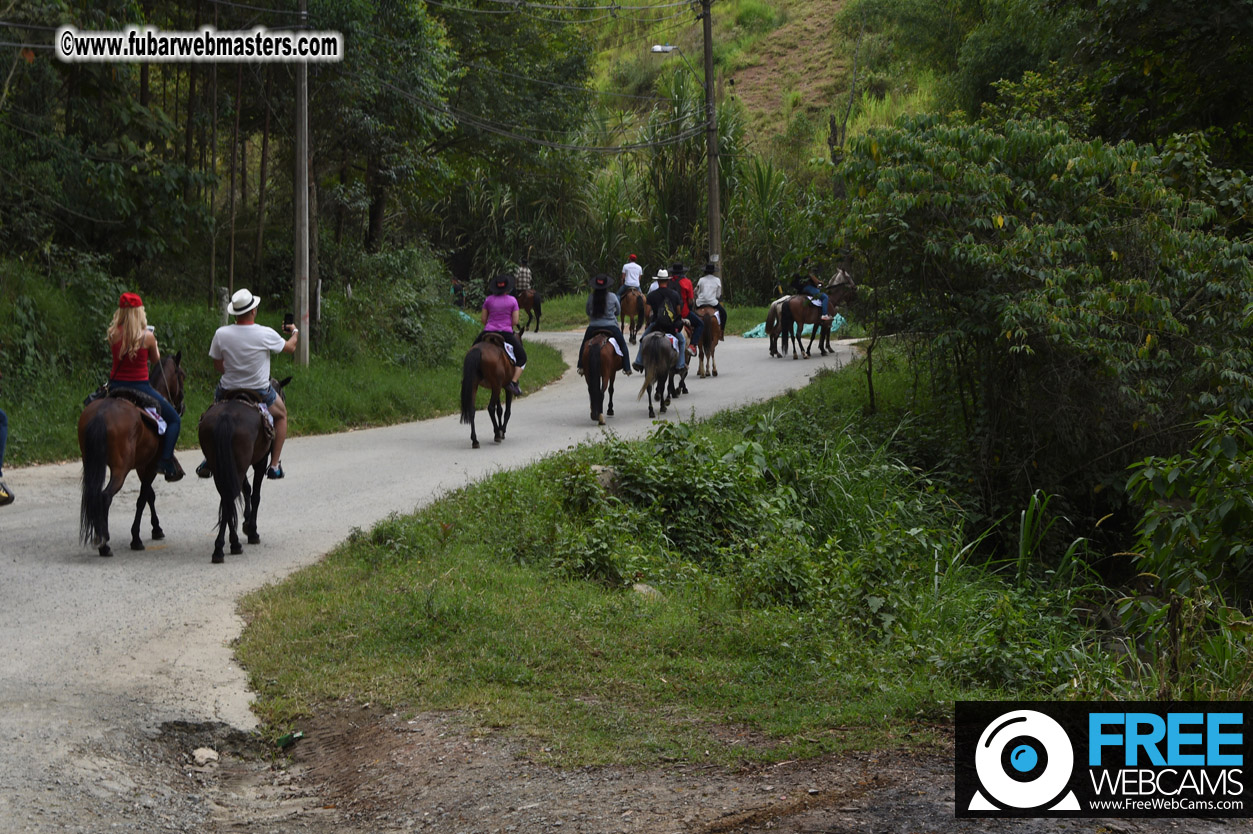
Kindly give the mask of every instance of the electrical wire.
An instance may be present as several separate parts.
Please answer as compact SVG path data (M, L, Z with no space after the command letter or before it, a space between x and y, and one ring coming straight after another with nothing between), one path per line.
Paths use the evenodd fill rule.
M503 126L450 106L436 103L414 95L386 81L378 82L406 99L429 111L449 116L455 121L493 134L552 149L596 153L618 153L666 146L683 142L704 132L705 126L690 128L659 141L630 143L616 146L593 146L551 141L516 132L508 126Z

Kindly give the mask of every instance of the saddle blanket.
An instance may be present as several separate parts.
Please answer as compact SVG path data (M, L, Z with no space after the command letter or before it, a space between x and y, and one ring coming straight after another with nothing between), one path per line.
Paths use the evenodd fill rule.
M512 344L508 342L503 342L503 347L511 362L517 365L517 361Z
M813 306L817 306L822 307L822 302L820 298L812 298L810 302Z
M274 429L274 418L267 405L263 403L256 403L255 405L257 406L271 431Z
M611 338L607 340L611 344L616 355L622 358L624 355L619 344L617 340Z
M676 352L680 351L680 344L677 336L672 334L665 334L672 346Z
M167 427L166 421L162 418L158 409L149 407L142 409L147 418L155 425L158 436L162 436L166 433Z

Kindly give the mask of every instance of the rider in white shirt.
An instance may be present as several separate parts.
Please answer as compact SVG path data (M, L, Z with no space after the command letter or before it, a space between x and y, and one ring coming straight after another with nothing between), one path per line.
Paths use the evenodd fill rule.
M720 278L716 274L716 265L709 261L705 266L705 273L698 281L696 285L693 307L697 309L707 306L716 308L722 329L725 333L726 321L726 311L721 303L722 287Z
M643 271L642 267L637 263L637 256L634 254L629 254L627 262L623 265L621 277L621 284L616 293L620 300L627 289L632 288L642 291L641 283L641 278Z

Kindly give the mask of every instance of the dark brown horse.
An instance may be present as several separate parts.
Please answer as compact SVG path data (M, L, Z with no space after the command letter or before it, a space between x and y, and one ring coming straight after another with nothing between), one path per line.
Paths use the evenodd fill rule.
M830 322L821 322L821 306L812 303L813 299L809 295L800 294L791 296L782 306L782 331L785 342L782 351L787 352L789 338L794 344L793 359L802 358L803 325L813 325L809 342L803 350L804 357L808 359L815 337L819 337L820 354L824 356L833 349L830 343ZM856 297L856 284L848 273L840 268L825 289L828 295L828 308L845 305Z
M525 311L527 315L526 322L520 324L518 333L519 337L526 332L531 323L533 314L535 325L535 333L539 332L540 319L542 311L542 300L539 294L533 289L520 290L516 295L520 312Z
M779 350L779 339L782 334L782 306L792 297L788 295L775 300L769 307L765 323L765 329L770 341L770 356L775 357L783 357ZM783 347L787 349L787 342L785 341Z
M623 293L621 300L620 329L628 336L630 344L636 344L637 336L643 326L646 319L646 304L644 295L639 289L632 287ZM627 324L629 320L629 333Z
M614 416L613 397L615 380L617 372L625 367L628 357L619 357L614 348L612 336L607 331L596 331L584 346L582 357L585 377L589 394L591 419L601 425L605 425L605 416ZM608 393L608 409L604 407L606 389Z
M645 380L636 400L641 399L647 392L649 405L649 418L657 417L653 403L656 398L661 413L665 413L672 398L679 394L674 384L674 379L677 372L678 350L663 332L654 331L648 334L642 339L640 357L645 370ZM656 390L654 395L654 382Z
M254 391L227 392L226 398L210 406L201 417L198 428L199 443L210 468L219 497L218 531L211 561L216 564L224 562L224 540L228 529L232 556L243 552L237 532L238 506L242 500L244 508L243 530L249 544L258 544L260 540L257 527L260 492L273 442L273 429L266 415L262 413ZM289 377L280 382L272 379L271 384L282 397L284 387L291 381ZM253 481L249 485L247 473L252 468Z
M130 546L132 550L145 550L139 535L144 506L149 507L153 541L165 538L155 510L155 492L152 486L156 476L161 443L154 426L142 412L137 399L130 399L131 390L119 388L106 397L92 401L84 410L78 422L78 438L83 461L80 536L82 542L97 545L100 557L112 556L108 519L112 499L120 490L129 472L135 470L141 480ZM150 373L150 384L169 401L181 415L184 409L183 385L185 378L180 352L171 357L163 357ZM106 467L110 478L105 482Z
M705 306L696 309L696 313L703 323L702 337L698 345L698 378L718 375L715 358L716 347L722 337L721 321L718 315L717 308Z
M504 440L506 427L510 416L513 394L506 389L503 410L501 404L501 392L513 377L515 366L504 349L504 340L499 334L489 332L483 335L483 340L473 345L464 359L461 392L461 424L471 424L472 448L480 448L475 429L475 401L479 385L492 390L487 410L492 422L495 443Z

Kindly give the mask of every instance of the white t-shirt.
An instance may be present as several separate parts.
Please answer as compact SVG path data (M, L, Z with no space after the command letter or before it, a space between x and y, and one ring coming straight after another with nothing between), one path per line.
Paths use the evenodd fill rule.
M640 287L640 281L643 270L641 266L635 261L630 261L623 265L622 276L622 281L624 286L633 287Z
M281 335L271 328L255 324L247 325L235 324L219 327L214 335L209 352L210 358L224 361L224 371L220 383L223 390L266 388L271 383L270 354L282 352L286 342Z
M697 283L693 307L710 306L715 306L719 303L721 296L721 281L716 275L708 274L701 277Z

